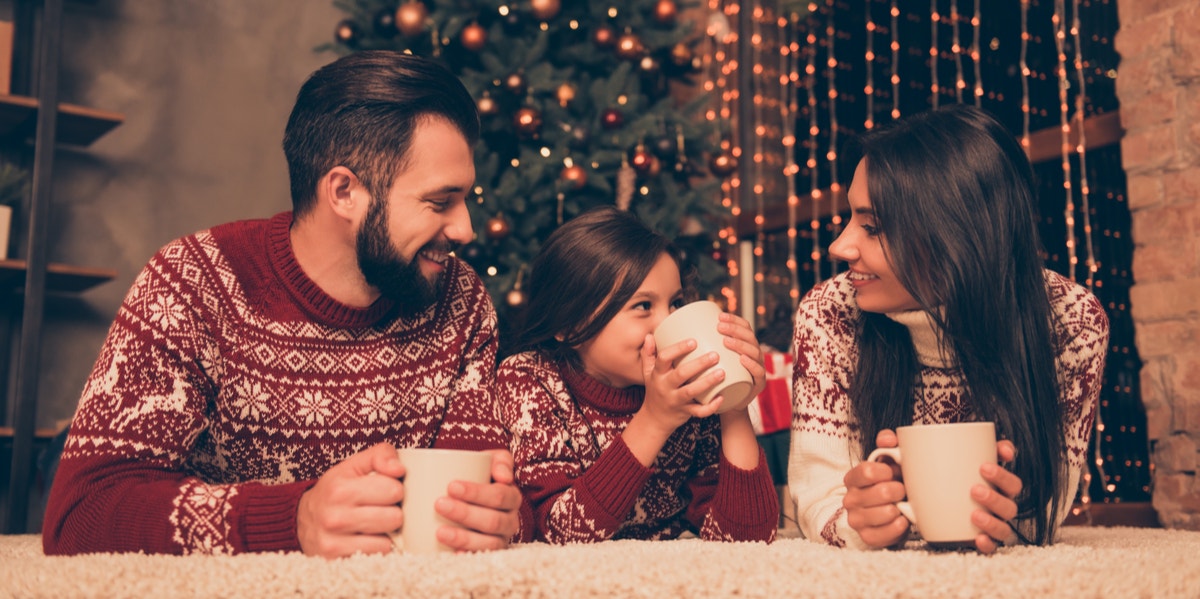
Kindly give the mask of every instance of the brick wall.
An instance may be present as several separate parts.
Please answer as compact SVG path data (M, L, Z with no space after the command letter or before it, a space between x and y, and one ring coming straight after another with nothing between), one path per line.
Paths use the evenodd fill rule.
M1133 273L1136 282L1131 291L1131 309L1136 325L1136 343L1144 363L1141 380L1155 467L1153 504L1164 526L1200 530L1200 478L1196 477L1200 458L1200 201L1200 8L1194 0L1119 0L1117 9L1122 24L1114 42L1121 57L1117 87L1125 136L1122 145L1134 244Z

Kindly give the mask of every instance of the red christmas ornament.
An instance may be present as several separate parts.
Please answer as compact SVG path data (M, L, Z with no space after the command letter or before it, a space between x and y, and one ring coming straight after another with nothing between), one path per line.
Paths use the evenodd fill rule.
M655 6L653 12L654 19L659 23L665 25L670 25L674 23L676 19L678 11L676 3L672 0L659 0Z
M570 183L572 189L578 190L584 187L587 181L587 173L581 166L574 164L563 169L560 175L561 179Z
M607 48L612 46L616 40L616 35L612 28L604 25L601 25L594 30L592 39L595 44L602 48Z
M645 175L649 173L654 157L650 152L645 149L644 145L639 144L633 153L630 158L629 163L639 175Z
M510 232L510 226L506 219L502 215L498 215L487 220L485 232L489 239L496 240L500 240L506 237Z
M486 29L477 23L471 23L464 28L460 35L460 42L464 48L472 52L477 52L483 49L487 41L487 33Z
M602 111L601 116L601 123L604 128L608 130L614 130L622 126L624 121L623 114L618 110L614 108L607 108Z
M525 107L518 110L514 116L513 121L514 128L522 135L528 137L532 137L539 134L543 123L542 116L540 112L532 108Z

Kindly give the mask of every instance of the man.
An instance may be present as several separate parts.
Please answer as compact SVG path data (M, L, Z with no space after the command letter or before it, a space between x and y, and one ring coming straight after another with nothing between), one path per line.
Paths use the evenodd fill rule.
M480 279L450 252L473 236L465 199L475 179L472 150L480 131L474 101L456 77L433 62L395 52L375 51L351 54L316 71L300 89L282 144L289 164L293 210L268 219L230 223L169 243L149 261L122 304L83 392L47 506L43 537L46 554L121 551L204 553L291 550L330 557L392 550L387 534L402 525L403 471L395 447L426 446L483 450L505 447L504 432L495 417L491 393L497 345L495 312ZM439 540L458 550L500 549L519 533L525 509L513 483L511 454L499 449L493 453L492 484L453 484L437 510L466 528L441 527Z

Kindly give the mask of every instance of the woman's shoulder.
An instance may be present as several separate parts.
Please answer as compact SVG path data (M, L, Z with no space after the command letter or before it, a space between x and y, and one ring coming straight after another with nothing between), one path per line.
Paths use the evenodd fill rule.
M1059 338L1068 343L1081 337L1090 338L1097 340L1107 340L1109 327L1108 316L1099 299L1086 287L1056 272L1046 269L1044 273L1048 298L1055 320L1055 328Z
M848 272L844 272L822 282L815 286L802 297L797 310L797 329L802 327L810 329L818 328L848 331L853 331L853 325L860 316L861 312L856 302L853 286L848 277Z

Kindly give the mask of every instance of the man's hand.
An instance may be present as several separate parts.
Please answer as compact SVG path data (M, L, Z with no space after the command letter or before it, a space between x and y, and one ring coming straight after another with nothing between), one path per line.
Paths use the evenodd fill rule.
M442 516L463 526L463 529L446 526L440 527L437 533L438 541L459 551L484 551L508 548L509 541L519 530L519 511L522 501L522 496L514 484L514 459L508 450L498 449L489 451L493 458L491 475L493 482L487 485L462 481L452 482L448 488L449 496L438 499L435 504L435 510Z
M392 551L392 543L387 533L399 529L403 522L403 515L399 504L404 496L404 488L399 479L406 473L392 444L381 443L354 455L329 469L316 484L301 496L297 511L297 534L302 551L306 554L334 558L360 553L386 553Z

